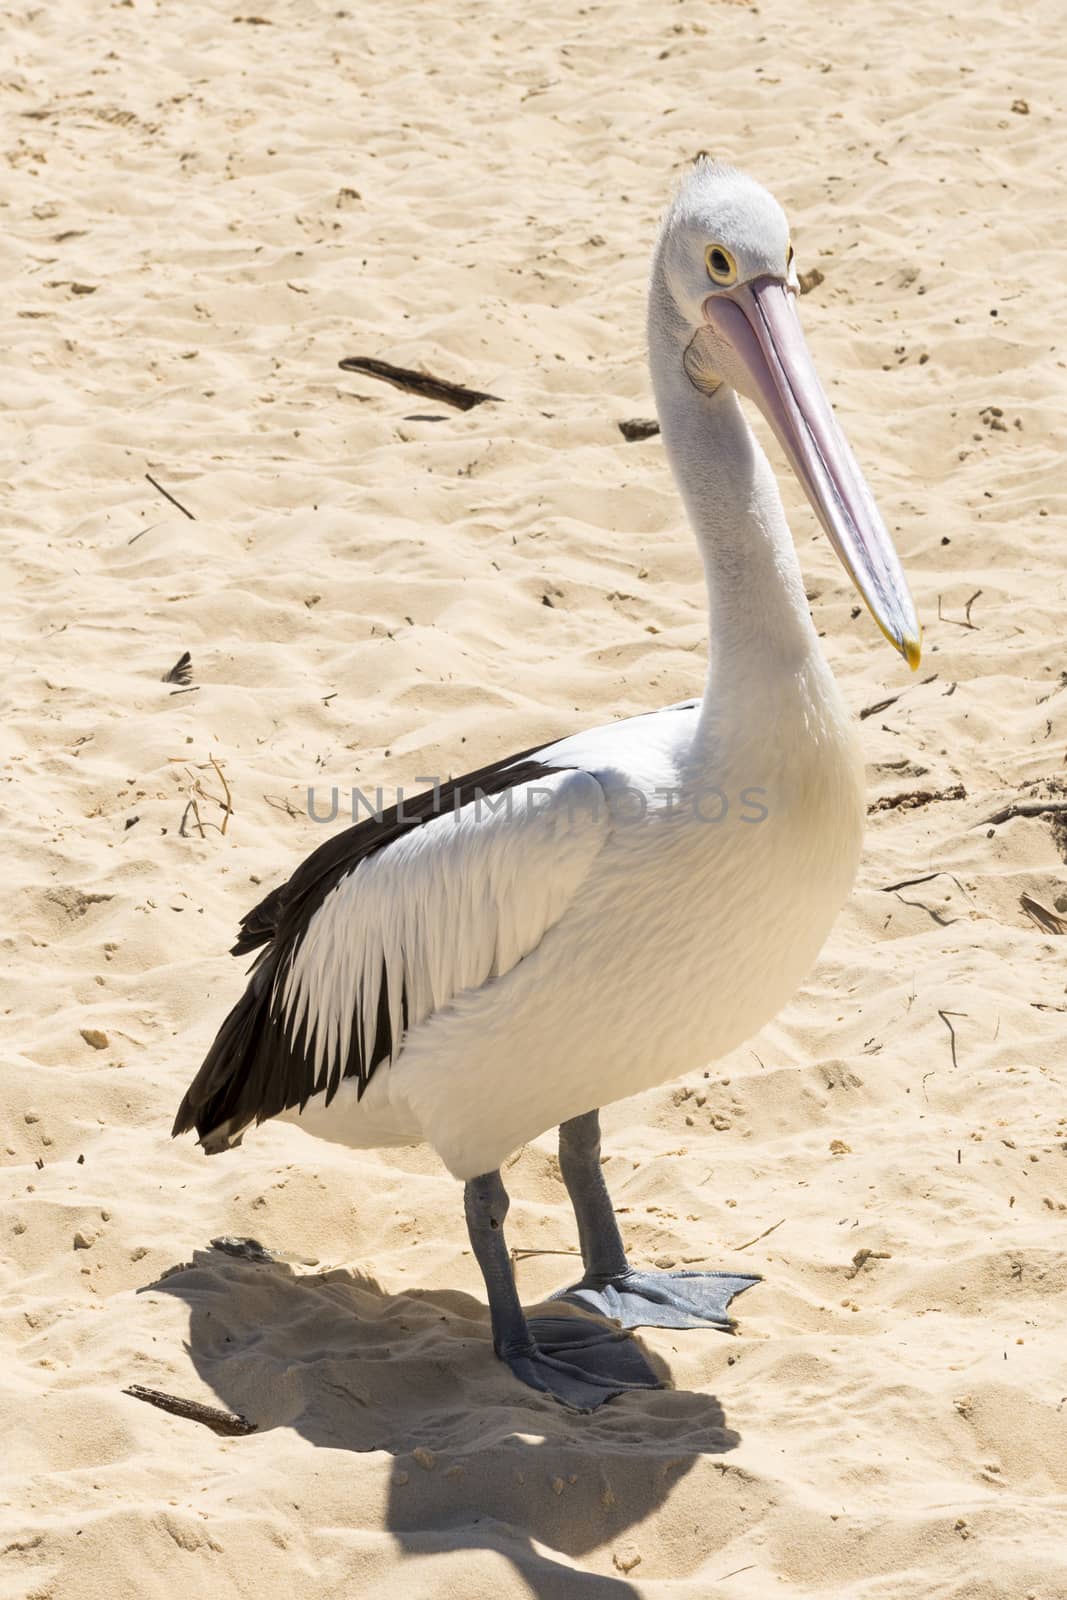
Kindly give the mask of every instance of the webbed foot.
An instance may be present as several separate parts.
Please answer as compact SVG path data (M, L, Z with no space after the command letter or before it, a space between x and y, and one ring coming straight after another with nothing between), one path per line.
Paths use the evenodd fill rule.
M661 1388L662 1384L634 1340L624 1333L606 1328L587 1319L568 1316L543 1316L528 1318L530 1341L522 1348L497 1352L522 1382L579 1411L590 1412L625 1390Z
M608 1278L590 1276L551 1297L616 1320L623 1328L662 1327L681 1329L711 1327L730 1332L733 1324L727 1310L733 1298L761 1280L756 1276L716 1272L653 1272L629 1268Z

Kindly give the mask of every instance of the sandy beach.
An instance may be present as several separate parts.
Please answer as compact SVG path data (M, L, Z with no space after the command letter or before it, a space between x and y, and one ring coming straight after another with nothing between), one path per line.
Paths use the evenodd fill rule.
M255 14L201 0L93 0L44 8L15 0L1 24L5 603L0 614L3 1003L0 1600L216 1600L220 1596L442 1600L1063 1600L1067 1595L1067 938L1067 816L1038 806L1066 799L1065 365L1061 288L1065 60L1058 7L983 0L953 15L921 0L512 6L255 0ZM653 416L643 306L656 218L698 150L745 167L787 207L808 289L799 306L817 366L896 540L926 633L916 675L880 640L791 476L781 477L814 618L864 741L871 811L860 880L813 974L774 1024L726 1060L604 1111L605 1170L634 1259L762 1273L737 1307L737 1336L643 1331L640 1345L671 1385L576 1416L523 1388L492 1356L483 1285L467 1241L459 1187L428 1150L350 1153L273 1122L217 1159L168 1136L176 1105L244 979L228 952L241 915L325 836L307 796L461 771L569 731L701 693L707 641L702 569L657 437L627 443L618 422ZM572 1217L549 1134L508 1164L520 1288L531 1305L574 1276ZM349 355L413 366L500 397L463 413L337 367ZM229 1438L123 1393L136 1384L244 1415L257 1431ZM264 1259L211 1247L220 1236L259 1240Z

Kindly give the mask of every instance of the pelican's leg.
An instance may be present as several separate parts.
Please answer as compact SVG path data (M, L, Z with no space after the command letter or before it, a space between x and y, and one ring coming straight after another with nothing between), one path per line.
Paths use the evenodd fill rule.
M552 1297L612 1317L628 1328L647 1326L686 1328L709 1326L729 1331L732 1327L727 1308L734 1297L758 1281L758 1277L717 1272L708 1273L639 1271L629 1265L600 1163L599 1113L595 1110L560 1125L559 1152L561 1172L575 1210L585 1272L581 1281Z
M632 1338L584 1318L567 1316L526 1319L519 1301L502 1225L510 1204L498 1171L472 1179L465 1185L465 1210L471 1244L486 1283L495 1351L520 1380L574 1408L589 1412L626 1389L662 1386Z

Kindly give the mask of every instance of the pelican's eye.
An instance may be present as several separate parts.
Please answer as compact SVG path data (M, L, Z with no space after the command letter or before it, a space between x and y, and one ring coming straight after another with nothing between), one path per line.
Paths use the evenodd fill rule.
M733 255L722 245L708 245L705 254L706 268L709 276L714 283L724 286L732 285L737 279L737 267Z

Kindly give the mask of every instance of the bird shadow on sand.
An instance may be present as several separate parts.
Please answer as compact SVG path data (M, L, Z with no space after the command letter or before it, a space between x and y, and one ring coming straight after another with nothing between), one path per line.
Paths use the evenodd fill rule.
M392 1454L385 1526L410 1554L482 1549L499 1551L512 1561L538 1600L568 1600L575 1595L621 1600L638 1592L625 1578L582 1573L567 1563L618 1541L664 1503L701 1459L731 1452L740 1442L714 1396L668 1389L628 1392L591 1414L576 1414L526 1388L492 1355L487 1306L464 1292L443 1290L388 1295L373 1279L348 1270L300 1271L262 1251L260 1259L240 1258L214 1248L196 1252L191 1263L174 1269L144 1290L176 1296L190 1308L188 1352L198 1374L225 1407L246 1417L260 1431L290 1427L317 1447ZM670 1379L666 1365L645 1349L659 1377Z

